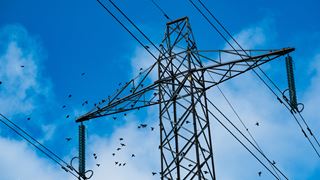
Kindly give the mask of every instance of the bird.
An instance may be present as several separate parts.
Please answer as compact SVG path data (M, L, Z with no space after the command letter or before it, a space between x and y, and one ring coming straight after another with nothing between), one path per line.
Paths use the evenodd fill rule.
M154 127L151 127L151 131L155 130L154 129Z
M187 120L186 123L187 124L189 124L191 122Z
M27 120L30 120L32 118L28 117Z
M23 68L26 66L22 65L19 67Z
M123 166L127 165L125 164L127 163L123 163Z
M144 68L140 68L140 71L144 70L142 69Z
M64 138L67 140L65 141L69 141L73 138L69 137Z
M71 115L67 115L66 118L69 118L70 116Z
M119 163L119 167L120 166L123 164Z
M146 45L145 48L148 49L149 49L149 46Z
M188 167L192 167L194 165L190 164L189 163Z
M73 96L70 94L69 93L68 98L71 98Z
M66 108L66 105L63 105L62 108Z
M86 104L88 104L88 101L87 100L83 102L82 105L83 106Z
M273 160L272 163L274 165L277 163Z
M117 148L117 151L121 150L121 148Z
M131 157L135 157L135 154L132 154Z
M81 76L84 76L85 74L85 72L81 73Z
M259 122L255 122L257 123L254 125L259 126Z
M116 165L119 163L116 161L115 164Z
M2 84L2 81L0 81L0 84Z
M93 153L94 158L97 159L97 157L96 153Z
M152 172L152 174L154 177L157 173L156 172Z
M112 118L115 120L118 118L114 117Z
M119 138L120 141L124 140L122 139L124 138Z
M204 172L203 170L204 174L208 174L208 171L205 170Z
M125 116L127 116L126 112L124 115Z
M147 126L147 124L140 124L142 128L146 128Z
M112 153L112 156L115 156L115 153Z
M124 147L125 146L127 146L123 143L120 143L120 145Z
M262 172L260 171L259 170L258 175L261 176Z
M100 164L96 164L98 168L100 165Z

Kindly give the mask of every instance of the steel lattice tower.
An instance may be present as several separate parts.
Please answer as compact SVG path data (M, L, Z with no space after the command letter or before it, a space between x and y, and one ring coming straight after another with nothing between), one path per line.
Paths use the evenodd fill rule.
M206 98L206 88L204 78L204 71L191 71L195 68L197 69L203 67L199 57L196 45L187 16L167 24L165 36L163 43L161 56L164 56L168 58L159 58L158 64L159 94L159 100L170 99L159 105L160 135L161 167L161 179L215 179L211 138L209 121L208 108ZM185 71L189 73L182 75L180 74ZM171 81L165 81L162 79L171 79Z
M294 51L294 48L285 48L278 50L212 50L218 58L212 58L203 54L203 52L198 50L196 44L188 18L184 17L167 23L165 34L164 38L158 49L159 55L156 61L151 67L139 73L139 76L134 78L127 82L112 95L98 103L95 106L91 111L77 118L76 122L82 122L101 117L125 112L155 105L159 106L160 143L159 147L161 156L161 167L160 178L168 180L202 179L215 180L216 178L214 169L213 150L210 128L209 117L206 93L208 89L282 56ZM79 155L81 158L79 171L86 172L84 168L85 156L82 152L86 150L82 148ZM156 71L158 74L158 79L154 81L147 78L151 73ZM223 59L223 55L233 58L241 58L237 60L227 61ZM209 59L209 63L203 64L202 59ZM80 148L86 145L80 142Z

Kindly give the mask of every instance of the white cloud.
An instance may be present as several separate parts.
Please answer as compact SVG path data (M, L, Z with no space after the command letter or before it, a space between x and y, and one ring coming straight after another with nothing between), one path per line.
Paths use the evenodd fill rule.
M41 50L34 39L28 35L28 32L22 27L18 25L10 25L0 29L2 53L0 55L0 80L2 83L0 86L0 108L2 112L7 115L20 114L18 113L27 114L34 110L38 104L34 101L47 98L51 95L49 90L50 86L49 82L41 77L39 66L41 58Z
M44 54L39 43L35 37L30 36L25 28L20 25L8 25L0 29L0 100L0 107L1 113L9 117L14 117L17 115L29 116L35 110L42 106L44 102L49 102L52 94L49 80L43 77L42 72L42 61ZM39 156L40 152L33 147L29 146L23 141L19 141L9 138L11 136L7 134L10 130L4 132L5 126L1 124L1 131L0 144L1 148L0 155L1 160L0 165L1 179L8 180L31 179L64 179L69 176L61 170L59 166L51 162L46 158ZM55 130L55 126L40 122L39 127L45 134L41 141L46 141L50 139ZM11 137L17 137L15 134Z
M1 180L24 180L28 179L41 180L50 180L65 179L70 175L61 170L59 166L54 165L46 158L39 157L35 152L34 149L23 142L10 139L0 138L0 147L1 145L0 160L1 158L0 166Z

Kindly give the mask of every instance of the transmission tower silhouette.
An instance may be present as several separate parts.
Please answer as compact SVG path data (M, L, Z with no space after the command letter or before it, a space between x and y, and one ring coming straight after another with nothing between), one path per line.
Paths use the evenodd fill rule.
M215 180L214 159L209 116L208 109L207 90L215 86L263 64L294 51L293 47L276 50L261 51L247 50L241 54L241 60L225 61L220 58L214 60L204 55L197 48L189 21L188 16L166 23L165 36L159 48L160 52L156 62L149 68L141 72L139 76L129 81L113 95L101 101L89 112L77 118L76 122L81 122L81 132L84 133L83 126L83 122L96 118L138 109L158 104L159 110L160 142L159 148L161 156L161 170L160 175L161 179L200 179ZM79 157L80 167L79 171L85 180L85 171L83 163L85 163L84 143L80 142L80 153ZM229 55L237 57L239 52L234 50L221 50L217 51L211 51L222 57L222 54ZM156 70L159 78L152 82L148 76ZM204 64L203 59L210 59L209 63ZM248 56L254 52L261 53L257 55ZM80 134L82 142L85 136Z

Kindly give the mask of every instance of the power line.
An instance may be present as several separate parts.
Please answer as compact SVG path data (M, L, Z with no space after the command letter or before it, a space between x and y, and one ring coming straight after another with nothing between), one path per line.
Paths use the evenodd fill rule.
M0 113L0 116L13 125L13 127L6 122L0 118L0 121L9 128L22 138L41 152L49 158L56 163L61 166L61 168L67 172L71 173L74 176L78 178L78 176L72 172L73 169L63 160L58 156L42 144L34 138L21 128L10 120L7 117ZM67 169L68 168L72 171L70 171ZM65 164L66 166L62 165ZM39 144L40 146L40 147L38 146ZM15 129L16 128L18 129ZM20 131L22 132L19 132ZM32 142L33 141L35 142ZM42 149L43 148L45 149ZM60 161L62 162L59 162Z
M238 127L234 125L230 119L216 106L214 104L210 99L207 99L207 100L221 115L236 129L242 136L243 137L260 153L268 162L272 164L277 171L280 172L281 175L286 179L288 179L281 170L280 170L273 164L272 163L267 156L256 147L242 132L243 131L240 131ZM209 109L210 114L215 117L216 120L217 118ZM278 179L278 177L276 177L270 169L266 167L274 176ZM232 130L229 130L227 131L231 132L234 137L235 135L230 131ZM224 124L223 126L226 128ZM237 137L236 139L239 141ZM220 120L219 123L221 122L222 123ZM246 149L248 148L246 147L245 147ZM243 144L242 142L241 144Z
M189 1L207 21L218 33L227 43L243 60L243 58L242 56L227 39L219 30L210 20L201 10L192 0L189 0ZM213 14L204 4L201 0L198 0L200 3L213 18L231 38L240 48L248 57L249 55L247 53L235 39L229 32ZM277 98L278 100L280 99L276 92L272 89L262 77L253 69L252 70L258 77ZM259 67L258 68L263 74L271 83L272 85L276 87L277 90L281 92L280 88L276 85L266 73ZM303 134L307 137L308 140L311 145L318 155L320 157L318 152L314 146L314 145L307 135L306 135L304 130L300 123L298 123L302 130ZM320 146L317 139L316 141L317 143L319 147L320 147ZM290 110L287 106L287 108L291 113L291 109ZM307 125L305 126L308 126L306 122L303 122ZM315 135L314 137L313 135L314 139L316 139ZM291 107L290 102L289 105ZM297 118L296 121L298 122ZM246 62L247 64L249 63L247 62Z
M153 0L151 0L152 4L155 6L156 6L157 9L163 14L165 18L171 21L172 21L172 20L165 11L161 8L159 4L158 4Z

